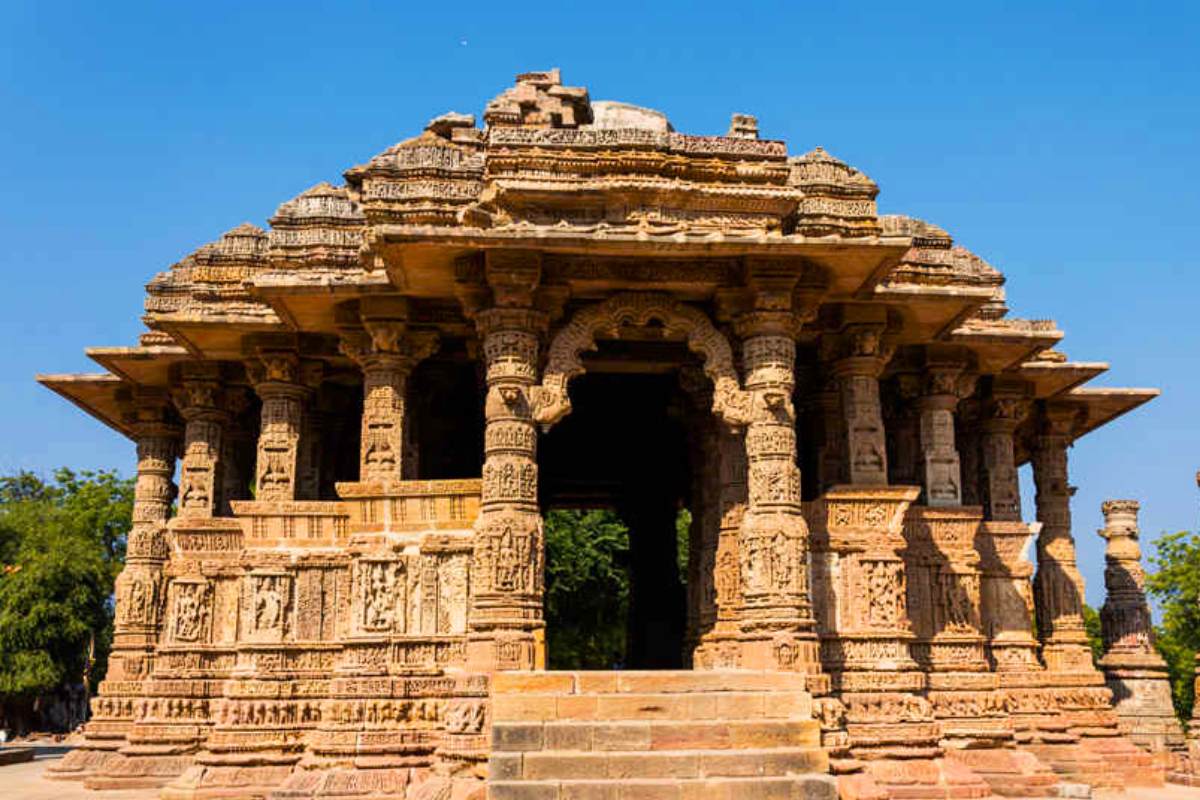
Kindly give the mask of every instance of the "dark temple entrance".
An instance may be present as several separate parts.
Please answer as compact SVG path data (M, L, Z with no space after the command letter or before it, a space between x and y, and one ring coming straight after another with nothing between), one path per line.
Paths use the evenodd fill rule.
M628 548L614 558L628 583L627 603L616 597L578 597L577 602L605 624L625 615L625 644L623 658L609 658L607 663L580 664L588 668L668 669L684 667L683 655L687 618L685 581L687 537L679 514L689 505L690 472L686 397L680 387L678 370L650 374L637 372L607 373L589 366L589 371L571 383L572 412L541 439L539 452L541 501L549 525L563 522L563 517L554 518L555 509L604 509L615 514L628 530ZM551 665L555 665L556 632L553 618L546 632ZM573 566L553 563L555 551L549 550L548 580L553 582L555 570ZM611 513L603 520L589 514L589 522L613 521ZM605 343L605 354L623 343ZM560 644L569 633L559 630Z

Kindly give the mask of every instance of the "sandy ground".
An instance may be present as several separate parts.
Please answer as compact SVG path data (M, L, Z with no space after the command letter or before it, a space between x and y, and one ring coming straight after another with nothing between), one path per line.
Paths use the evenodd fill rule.
M62 745L38 744L34 761L20 764L0 766L0 800L157 800L158 794L157 790L108 791L98 792L86 790L80 783L44 780L42 773L48 763L63 756L70 748ZM1124 794L1107 795L1100 800L1200 800L1200 788L1188 788L1172 785L1168 785L1160 789L1133 789Z
M36 749L34 761L30 762L0 766L0 800L157 800L158 791L154 789L129 791L115 791L95 792L84 789L80 783L45 780L41 774L48 764L62 757L71 747L47 743L34 745ZM13 743L23 746L27 743Z

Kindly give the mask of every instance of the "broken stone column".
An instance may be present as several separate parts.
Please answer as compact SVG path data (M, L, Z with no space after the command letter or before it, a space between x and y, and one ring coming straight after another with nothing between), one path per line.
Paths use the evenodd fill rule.
M1174 713L1166 663L1154 647L1152 621L1146 599L1137 524L1138 502L1131 500L1110 500L1101 504L1106 526L1098 533L1107 541L1105 579L1106 599L1100 613L1105 652L1100 664L1113 695L1113 702L1123 730L1138 744L1154 753L1182 749L1185 743L1183 730Z

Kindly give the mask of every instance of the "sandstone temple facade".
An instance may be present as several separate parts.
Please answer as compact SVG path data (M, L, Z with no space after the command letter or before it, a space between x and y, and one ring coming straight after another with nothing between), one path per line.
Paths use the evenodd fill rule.
M52 771L96 789L160 785L163 798L683 798L1056 796L1064 783L1106 788L1158 782L1183 744L1149 640L1136 543L1136 503L1106 507L1111 591L1105 615L1111 653L1095 667L1082 618L1083 587L1072 536L1068 455L1074 441L1155 396L1155 390L1086 387L1106 365L1067 359L1054 322L1009 316L1001 273L927 221L877 214L874 182L820 148L795 156L739 114L724 137L678 134L658 111L591 99L552 71L523 74L476 118L453 113L346 173L344 185L320 184L281 204L265 229L242 224L158 274L147 284L146 332L135 346L90 348L103 374L41 376L40 381L136 443L138 488L126 566L117 583L115 648L81 746ZM632 529L628 669L568 672L546 671L544 510L615 508ZM681 507L692 516L687 574L675 564L674 518ZM1023 519L1018 468L1034 471L1036 522Z

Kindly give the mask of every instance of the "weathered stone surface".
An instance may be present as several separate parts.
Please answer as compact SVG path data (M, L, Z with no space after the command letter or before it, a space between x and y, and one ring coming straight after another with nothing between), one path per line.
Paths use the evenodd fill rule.
M1150 390L1081 389L1103 366L1066 360L1054 322L1008 318L1003 275L929 222L876 213L877 184L820 147L793 157L752 114L734 113L725 136L677 133L659 111L592 99L553 70L524 73L476 116L450 112L356 168L280 204L266 230L242 224L150 280L138 346L89 350L110 373L40 379L137 443L137 492L126 566L117 582L114 651L80 747L47 772L97 788L161 787L163 798L474 800L493 798L931 798L1053 795L1061 778L1105 788L1156 781L1166 764L1134 746L1179 747L1162 695L1161 665L1150 660L1135 533L1129 524L1110 525L1105 675L1092 666L1081 621L1083 587L1072 538L1067 450L1072 442L1156 394ZM546 672L544 509L617 507L629 520L638 666L667 669ZM654 526L684 506L692 513L686 569ZM597 408L641 409L662 403L661 425L623 416L596 441ZM1034 465L1038 521L1023 520L1018 467Z

